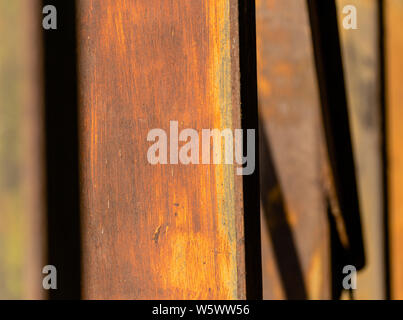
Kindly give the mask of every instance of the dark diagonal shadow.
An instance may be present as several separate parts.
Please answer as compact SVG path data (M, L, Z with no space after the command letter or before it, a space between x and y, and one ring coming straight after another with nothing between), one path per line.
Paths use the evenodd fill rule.
M266 218L266 226L269 232L276 261L284 291L287 299L307 299L307 293L302 269L298 255L297 248L293 238L292 230L288 222L283 193L277 177L269 143L261 123L260 124L260 171L261 197L262 209Z

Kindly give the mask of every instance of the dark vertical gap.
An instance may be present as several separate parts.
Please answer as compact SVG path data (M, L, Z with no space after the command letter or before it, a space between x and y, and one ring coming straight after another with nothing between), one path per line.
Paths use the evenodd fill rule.
M259 148L257 96L256 37L255 6L254 1L246 0L239 0L239 39L241 98L242 129L254 129L256 138L255 149L256 150L255 157L256 161L255 166L255 170L253 174L243 176L244 216L245 250L246 286L246 295L247 299L262 299L262 276L261 253L260 222L259 167ZM247 136L245 131L244 136L244 146L247 146Z
M391 296L390 262L389 224L388 176L388 159L387 144L388 140L387 133L387 113L386 90L386 78L385 59L386 55L385 36L385 31L384 0L378 0L379 39L379 51L380 55L379 61L380 69L379 67L380 77L380 95L381 117L381 123L382 167L383 193L383 215L384 247L384 261L385 273L384 277L385 285L385 298L390 300Z
M354 265L359 271L365 264L365 260L358 195L349 122L340 44L335 0L307 0L309 11L318 82L320 93L323 120L328 152L340 209L349 243L347 259L344 263Z
M47 196L48 248L48 264L54 265L57 270L57 290L49 290L50 299L80 299L81 265L80 240L79 185L78 154L78 132L77 77L75 1L42 0L42 6L53 5L57 8L57 30L43 30L44 47L45 117L46 170Z

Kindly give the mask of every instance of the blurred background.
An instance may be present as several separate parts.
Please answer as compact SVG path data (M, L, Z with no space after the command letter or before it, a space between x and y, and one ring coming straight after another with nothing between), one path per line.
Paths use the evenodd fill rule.
M332 233L336 232L329 217L337 211L337 201L326 151L326 140L321 110L320 88L308 4L307 0L256 0L257 62L260 132L263 143L261 163L261 212L263 291L263 299L350 299L351 295L340 288L340 272ZM353 299L403 299L403 198L401 182L403 178L403 126L399 123L403 116L403 0L336 0L337 15L352 146L360 207L361 226L365 255L365 265L358 273L358 286L353 295ZM45 63L43 51L42 2L34 0L0 0L0 299L34 299L47 298L42 289L42 268L46 263L47 247L45 181L45 124L43 70ZM346 6L356 7L357 29L346 29L343 22L353 11L343 11Z
M14 1L0 0L0 146L0 299L16 299L40 297L40 292L35 282L42 277L36 273L39 267L36 263L42 259L42 253L45 224L44 210L42 198L43 179L42 172L43 165L41 157L43 153L42 128L43 113L41 100L41 63L40 52L42 44L40 34L40 8L37 1L18 0Z

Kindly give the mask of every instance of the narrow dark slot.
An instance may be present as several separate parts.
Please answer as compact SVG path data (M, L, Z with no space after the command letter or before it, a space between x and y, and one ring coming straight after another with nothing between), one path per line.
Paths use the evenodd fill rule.
M49 290L49 299L80 299L81 267L80 236L78 142L78 124L77 87L76 28L75 1L51 1L47 0L42 2L43 6L51 4L56 5L58 15L57 30L43 30L43 58L45 90L45 124L47 203L48 258L47 263L55 266L57 270L57 290Z
M380 95L381 117L382 160L383 168L382 172L383 188L383 210L384 224L383 228L384 232L384 255L385 277L385 299L391 299L391 290L390 267L390 254L389 231L389 212L388 189L388 175L387 173L388 167L387 144L388 146L387 125L387 116L386 87L385 64L386 50L385 41L384 0L378 0L379 42L380 62L379 60L380 70Z
M243 130L250 129L255 129L256 137L256 141L255 148L256 152L255 157L256 161L254 174L243 176L244 210L245 254L246 282L246 293L247 299L262 299L262 277L261 254L260 221L259 156L259 147L257 96L256 35L255 8L254 1L244 0L240 0L238 9L239 11L239 35L241 86L241 98L242 126ZM246 135L244 133L244 146L247 146Z

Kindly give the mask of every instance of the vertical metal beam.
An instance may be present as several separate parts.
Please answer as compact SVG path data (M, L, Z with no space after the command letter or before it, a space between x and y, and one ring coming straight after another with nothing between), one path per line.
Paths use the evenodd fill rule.
M385 51L386 93L386 123L388 147L387 145L388 161L389 217L391 276L391 294L393 299L403 299L403 192L403 169L402 165L403 161L403 128L401 122L403 118L403 61L402 57L403 47L403 0L386 0L384 3L385 9L384 13L385 21Z
M253 34L239 28L239 21L253 23L243 27L254 28L254 9L248 1L226 0L190 1L155 0L145 1L99 0L78 0L79 81L80 101L81 175L83 259L83 298L177 299L215 299L260 298L258 192L245 189L245 179L235 174L235 165L186 165L180 164L152 165L147 162L147 151L151 143L146 140L150 129L160 128L169 133L170 121L178 121L179 129L193 128L200 132L202 128L233 129L250 124L256 130L256 89L252 81L249 88L240 85L249 78L245 70L252 73L249 79L253 78L254 51ZM250 187L257 178L248 178ZM241 120L241 101L243 117L251 121ZM245 252L245 246L249 246L249 257ZM251 263L256 267L247 270ZM249 63L252 69L244 67Z

